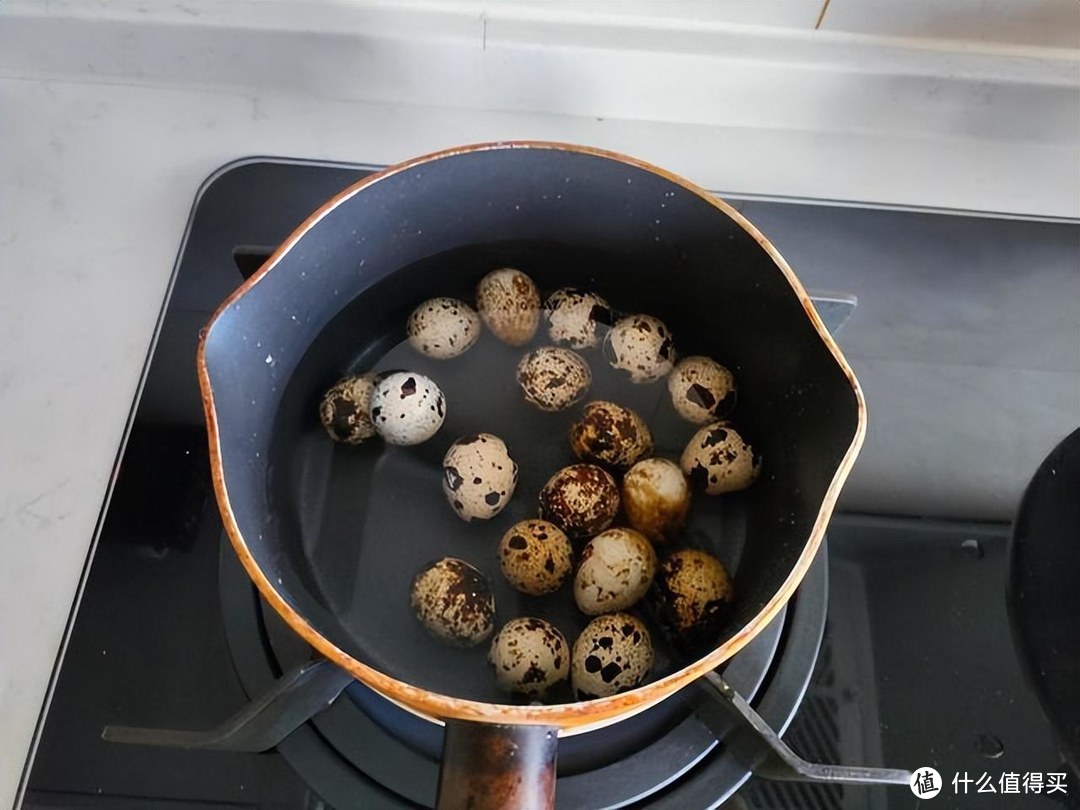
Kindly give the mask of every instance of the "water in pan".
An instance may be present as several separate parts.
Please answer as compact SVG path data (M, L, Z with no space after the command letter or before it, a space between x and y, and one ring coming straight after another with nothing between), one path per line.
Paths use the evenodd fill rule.
M320 428L314 408L308 410L310 424L298 446L297 511L306 515L300 528L310 574L321 601L337 616L352 644L349 652L401 680L452 696L495 702L513 702L495 689L493 674L486 660L488 643L462 651L430 638L412 614L409 603L410 583L415 573L430 561L447 555L464 559L484 572L492 583L497 609L496 628L518 616L540 616L556 625L571 644L589 620L574 605L572 574L554 594L534 598L514 590L501 575L497 553L498 540L516 522L537 516L538 493L551 474L576 461L568 440L568 429L589 400L610 400L636 410L648 423L656 444L655 454L676 460L696 427L674 413L665 382L634 384L605 360L601 346L579 351L592 371L592 386L583 400L565 411L545 413L524 400L515 375L518 360L528 351L550 343L543 320L531 345L513 348L486 331L470 350L455 359L437 360L423 356L402 339L408 310L401 313L399 333L381 345L380 357L356 356L356 347L341 345L341 357L353 357L352 371L407 369L432 378L445 393L447 414L443 426L430 441L411 447L390 446L376 439L355 447L333 444ZM517 489L508 505L494 520L465 522L456 515L442 492L442 459L452 440L481 431L501 437L521 470ZM712 551L735 573L746 535L742 498L695 495L686 529L677 547L692 546ZM666 674L684 664L654 631L655 662L651 679ZM622 312L649 311L648 304L601 291ZM422 284L413 305L433 295L456 294L473 303L466 293ZM540 284L542 298L563 280L545 283L544 272L528 268ZM548 703L572 700L567 686L549 695ZM667 315L668 322L678 346L678 321ZM649 621L641 606L633 611ZM620 514L614 525L627 525ZM585 544L575 540L575 554ZM307 396L315 402L321 390Z

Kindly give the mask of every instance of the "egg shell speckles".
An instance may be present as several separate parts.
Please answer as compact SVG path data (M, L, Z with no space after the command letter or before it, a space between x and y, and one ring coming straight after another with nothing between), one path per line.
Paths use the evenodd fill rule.
M500 629L493 640L488 659L494 668L497 687L504 692L538 698L568 677L570 668L570 647L562 633L553 625L539 618L524 617L511 620Z
M376 375L371 373L346 377L327 390L320 404L320 419L328 434L336 441L355 445L374 436L376 432L370 417L370 408Z
M488 273L479 283L476 292L477 311L487 328L499 339L513 346L522 346L532 339L539 324L540 312L540 299L538 290L532 280L525 274L513 268L501 268Z
M551 294L544 304L544 313L550 339L555 343L566 345L576 349L594 347L598 341L596 333L597 324L609 324L611 320L611 311L608 302L598 295L569 288L562 288Z
M590 616L625 610L635 604L648 592L657 568L657 558L652 546L645 536L635 530L623 528L611 528L594 537L583 549L574 584L575 601L579 609Z
M690 440L682 454L680 464L692 487L712 495L742 490L750 486L759 474L761 462L754 454L751 448L728 423L716 422L699 429Z
M427 630L437 638L457 647L474 647L489 637L493 629L495 613L495 600L489 582L482 572L463 560L447 557L429 564L415 576L411 590L411 605L414 613Z
M653 316L639 314L625 317L616 322L605 338L604 351L609 363L615 368L627 372L633 383L650 383L661 379L671 371L675 357L672 335L664 323Z
M524 356L517 366L517 380L527 401L542 410L552 412L566 409L584 397L593 379L588 364L576 353L567 349L552 347L542 347Z
M613 613L598 617L588 624L573 645L571 660L571 674L573 690L578 701L610 696L635 688L644 683L652 666L653 653L650 635L641 621L627 613Z
M693 549L685 549L673 553L662 564L649 599L651 609L659 624L683 647L693 650L716 645L734 593L733 585L726 569L718 559L704 551Z
M727 368L707 357L701 356L685 357L677 363L666 381L673 406L684 419L696 424L705 424L727 416L735 406L736 388L734 377Z
M427 377L411 372L394 372L386 375L376 383L372 396L370 416L376 432L389 444L402 445L413 445L425 441L435 434L443 424L446 411L444 395L437 385Z
M610 526L619 509L619 494L614 479L604 470L592 464L576 464L561 469L552 476L544 486L539 497L540 517L557 525L571 537L583 537L597 534Z
M585 404L581 420L571 425L569 436L572 451L582 460L612 467L617 470L623 470L651 454L654 448L653 438L647 424L636 412L612 402L595 401Z
M450 447L443 459L443 492L457 515L467 521L474 519L486 520L498 515L509 502L515 490L518 478L518 466L512 459L504 442L492 434L480 433L459 438Z
M411 313L407 322L407 334L410 345L420 353L435 359L447 359L459 356L475 344L481 333L481 323L478 313L464 302L454 298L440 297L423 302Z
M650 458L639 462L629 469L623 479L621 490L622 503L629 523L653 542L660 543L670 540L679 533L684 524L691 500L690 487L679 465L672 461L662 458Z
M570 572L573 564L573 551L569 538L559 527L547 521L537 519L518 522L504 534L500 542L498 551L501 569L508 582L517 590L535 596L546 594L557 590Z

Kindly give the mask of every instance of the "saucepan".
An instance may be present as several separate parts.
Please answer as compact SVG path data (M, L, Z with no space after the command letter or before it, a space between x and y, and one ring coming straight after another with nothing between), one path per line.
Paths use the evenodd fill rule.
M222 304L202 334L198 359L217 500L234 551L265 600L320 654L397 705L447 727L439 806L542 807L552 803L557 738L612 723L653 706L725 662L762 630L792 596L815 556L840 491L864 439L865 409L858 382L791 268L764 235L729 205L681 178L636 159L592 148L544 142L506 142L463 147L410 160L363 179L314 212L249 280ZM482 645L466 649L438 643L417 621L410 606L410 582L427 563L445 556L463 559L488 575L499 625L517 616L538 616L556 625L571 643L591 618L576 610L567 589L538 598L515 591L499 574L496 547L508 526L537 515L537 494L554 471L574 462L566 427L581 411L549 412L525 404L514 375L522 354L548 341L544 327L523 347L501 341L485 330L470 352L451 360L426 357L406 342L406 321L418 304L437 295L473 302L477 281L496 268L514 268L530 276L543 295L568 286L601 295L616 313L646 313L670 327L673 354L710 357L730 369L737 382L737 402L729 418L760 459L758 479L745 490L714 496L696 493L679 542L720 558L732 575L734 597L704 645L682 648L654 629L655 655L647 681L622 693L584 700L565 687L540 701L512 698L497 690ZM408 447L372 439L355 446L330 441L319 420L322 393L346 374L406 369L438 383L445 420L432 439ZM480 432L501 437L520 470L512 499L492 521L463 521L442 495L443 457L453 440ZM581 349L593 375L588 399L616 401L638 412L652 428L656 454L676 459L698 426L679 419L664 382L633 383L598 349Z

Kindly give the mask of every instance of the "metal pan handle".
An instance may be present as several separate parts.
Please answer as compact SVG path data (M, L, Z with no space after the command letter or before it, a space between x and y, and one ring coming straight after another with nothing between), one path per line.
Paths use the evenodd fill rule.
M556 776L557 729L549 726L491 724L451 720L446 722L446 727L436 806L437 810L545 810L554 807Z

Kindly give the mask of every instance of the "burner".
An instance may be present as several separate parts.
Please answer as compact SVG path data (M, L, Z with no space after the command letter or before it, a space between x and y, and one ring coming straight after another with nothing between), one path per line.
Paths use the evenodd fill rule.
M657 807L711 807L719 805L744 783L751 773L726 753L714 730L694 713L699 702L711 699L691 687L641 714L602 729L560 740L557 797L558 806L613 808L644 802ZM434 805L443 727L413 715L356 681L334 703L284 740L277 748L317 794L339 810L377 806ZM758 637L725 666L724 679L758 708L768 722L781 733L797 709L815 663L824 626L827 584L823 549L795 599ZM262 693L284 672L313 658L311 649L260 599L224 537L220 554L219 586L226 633L240 679L252 699Z

